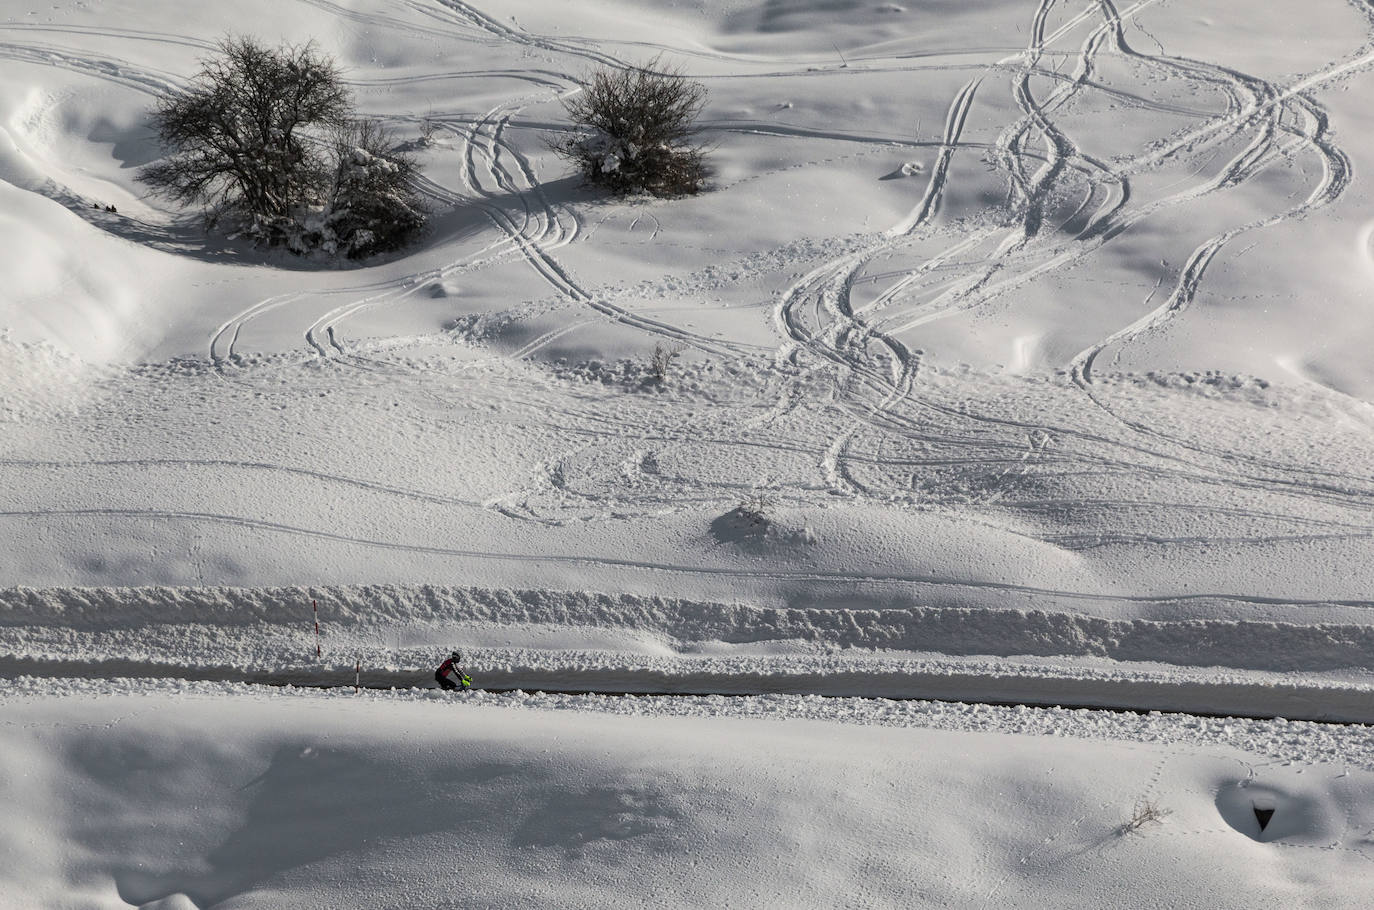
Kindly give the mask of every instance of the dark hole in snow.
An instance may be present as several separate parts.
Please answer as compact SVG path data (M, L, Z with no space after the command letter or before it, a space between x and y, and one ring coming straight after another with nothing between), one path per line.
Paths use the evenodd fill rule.
M1266 843L1279 842L1300 845L1323 845L1339 839L1345 826L1344 814L1328 789L1310 778L1293 775L1285 779L1258 780L1253 778L1221 785L1217 792L1216 806L1223 820L1236 831L1254 840Z

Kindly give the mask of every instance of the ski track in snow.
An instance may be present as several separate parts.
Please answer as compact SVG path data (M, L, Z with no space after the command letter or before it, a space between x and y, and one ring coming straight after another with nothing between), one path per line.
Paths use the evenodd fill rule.
M997 141L1013 180L1012 195L1022 196L1023 239L1001 244L998 259L1015 259L1038 233L1044 206L1067 161L1118 186L1076 236L1087 251L1051 252L1050 267L1058 268L1124 234L1131 225L1163 209L1241 184L1283 155L1291 155L1300 144L1316 149L1323 163L1323 180L1300 206L1227 231L1201 245L1182 271L1175 290L1159 308L1076 358L1070 365L1082 388L1090 384L1091 361L1107 346L1161 327L1195 296L1206 268L1225 244L1240 234L1298 216L1337 199L1348 182L1349 162L1325 137L1326 120L1316 103L1298 92L1369 62L1367 57L1339 63L1285 90L1235 72L1197 62L1139 54L1126 43L1122 23L1153 3L1137 3L1121 14L1110 2L1089 4L1047 37L1045 24L1054 4L1047 1L1038 6L1015 93L1026 115L1018 126ZM1049 113L1090 83L1093 59L1110 40L1114 52L1221 86L1230 100L1227 111L1164 148L1112 168L1084 154L1049 120ZM821 466L833 489L856 495L864 489L842 465L861 424L879 419L896 401L910 397L916 359L889 333L857 320L847 300L856 275L877 251L864 251L817 269L783 297L778 320L793 342L819 352L853 373L867 373L862 384L881 387L885 380L854 358L855 338L878 340L888 350L894 376L882 402L859 407L860 422L834 437ZM1128 209L1130 175L1184 151L1196 156L1202 137L1218 144L1253 124L1260 125L1253 142L1218 177L1200 186ZM983 76L966 84L951 105L938 157L922 201L909 217L887 233L889 237L907 237L926 224L937 210L973 99ZM1042 105L1032 98L1028 81L1046 45L1069 33L1099 8L1102 22L1082 43L1077 73L1062 83ZM994 263L960 293L958 308L981 305L1045 271L1042 265L1000 283L993 293L977 293L1002 266ZM1122 421L1134 431L1224 462L1239 461L1243 471L1255 464L1281 468L1277 463L1184 443L1136 422ZM1031 126L1041 130L1049 150L1044 164L1032 180L1021 179L1024 138ZM909 276L874 304L880 309L907 289ZM1290 105L1301 114L1298 129L1283 122ZM802 321L809 311L819 316L817 326L805 328ZM950 311L947 306L921 318L934 319ZM986 238L974 236L956 246L980 242ZM1057 426L1050 431L1062 435L1071 431ZM920 323L906 322L897 332ZM1089 191L1080 209L1094 196Z
M1011 290L1073 262L1125 233L1130 226L1160 211L1246 182L1266 167L1303 146L1317 151L1323 164L1323 178L1298 207L1227 230L1199 246L1180 273L1175 290L1159 307L1076 357L1069 363L1075 379L1099 407L1107 408L1090 390L1092 362L1104 348L1162 328L1195 298L1208 266L1227 242L1244 233L1298 217L1338 199L1349 181L1349 159L1328 140L1326 117L1315 101L1301 93L1372 61L1369 53L1334 65L1285 88L1205 63L1140 54L1126 43L1122 21L1154 3L1139 2L1122 14L1107 0L1091 4L1047 39L1045 22L1054 2L1047 0L1037 7L1014 93L1026 116L997 141L995 148L1008 173L1013 208L1022 210L1021 221L975 277L952 280L942 275L940 284L956 284L916 310L921 315L886 316L877 324L867 317L920 289L915 279L970 246L986 242L991 232L972 235L903 278L855 317L847 294L867 262L887 247L848 256L820 269L783 296L779 320L794 343L804 345L864 376L861 388L888 390L880 405L860 405L867 421L882 419L896 400L921 399L911 391L915 359L894 336L953 313L984 305ZM1115 53L1222 85L1233 101L1226 112L1143 157L1110 167L1083 154L1047 115L1087 84L1093 61L1110 36ZM1027 262L989 288L992 278L1007 269L1006 259L1027 261L1034 249L1044 206L1068 159L1080 159L1086 170L1121 186L1116 204L1101 206L1067 249L1053 245L1042 263ZM1183 152L1198 156L1200 141L1219 144L1249 128L1258 128L1250 144L1214 179L1164 198L1128 206L1130 176ZM1078 73L1058 87L1042 106L1033 100L1028 81L1047 42L1070 31L1096 7L1104 20L1082 44ZM888 237L907 238L930 220L938 205L979 78L966 84L952 102L940 151L922 202L911 215L888 232ZM1121 421L1131 431L1226 462L1273 467L1278 464L1183 442L1135 421ZM895 364L896 379L888 380L844 347L856 336L880 341ZM1020 145L1032 125L1043 134L1048 148L1044 163L1033 179L1027 179ZM835 438L825 472L839 492L858 492L852 480L840 484L834 457L848 448L858 428L852 427ZM1299 115L1300 127L1284 124L1289 110ZM818 326L802 326L807 312L816 313ZM1073 434L1068 427L1052 427L1049 432ZM1248 94L1248 103L1233 100Z

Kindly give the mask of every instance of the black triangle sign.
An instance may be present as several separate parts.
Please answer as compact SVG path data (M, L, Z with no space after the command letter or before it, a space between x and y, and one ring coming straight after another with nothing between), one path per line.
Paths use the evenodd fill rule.
M1258 822L1261 832L1265 830L1271 819L1275 811L1271 808L1262 809L1258 807L1254 807L1254 812Z

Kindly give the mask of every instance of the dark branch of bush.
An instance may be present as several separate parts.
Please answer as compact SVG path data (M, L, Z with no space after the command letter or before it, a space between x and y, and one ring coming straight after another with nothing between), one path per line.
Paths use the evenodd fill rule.
M1164 818L1171 814L1172 810L1163 809L1155 802L1151 800L1141 800L1136 803L1128 820L1117 827L1116 832L1121 836L1139 831L1147 825L1163 823Z
M582 91L563 102L576 131L550 140L549 145L554 152L573 163L590 183L603 186L618 194L643 192L662 197L698 193L709 174L705 146L693 141L694 123L705 105L706 89L701 83L685 78L680 70L660 68L657 59L642 69L605 70L594 73Z
M185 92L159 98L153 117L162 144L174 150L166 158L145 168L140 179L168 198L181 203L206 203L216 207L242 208L249 213L269 218L287 215L294 206L319 196L328 174L316 156L310 153L310 132L342 124L350 113L350 100L336 66L311 46L266 48L249 38L228 38L219 44L219 56L203 61L203 68Z
M417 169L413 159L395 149L387 132L379 124L355 120L349 94L336 63L310 44L269 48L246 36L225 39L185 91L161 97L151 117L168 155L142 170L138 178L174 203L206 205L212 222L228 215L246 234L267 245L281 244L298 253L320 250L358 257L403 246L418 234L426 214L410 186Z

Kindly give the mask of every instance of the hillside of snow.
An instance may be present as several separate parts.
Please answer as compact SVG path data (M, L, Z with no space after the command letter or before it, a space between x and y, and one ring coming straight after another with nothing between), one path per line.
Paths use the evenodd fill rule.
M416 583L534 586L788 602L861 589L865 598L946 602L995 584L1099 598L1209 596L1242 612L1247 602L1367 601L1371 529L1370 200L1360 174L1372 27L1363 7L1331 0L1315 36L1306 9L1245 4L948 4L515 3L499 13L455 0L252 5L222 9L111 2L12 11L3 18L0 165L7 292L1 297L5 578L33 585ZM264 40L313 41L341 62L361 109L413 137L428 120L438 137L422 158L434 229L420 250L363 268L330 268L203 234L195 212L169 210L134 179L159 152L146 117L153 96L186 83L218 37L255 21ZM560 102L592 68L660 56L708 86L702 131L715 146L710 190L685 200L607 199L581 184L544 142L566 124ZM754 492L766 496L776 520L765 530L733 527L727 513ZM684 347L666 383L648 381L647 357L657 343Z
M1374 723L1374 131L1374 6L1354 0L1259 5L1231 0L282 0L196 5L156 0L0 0L0 795L0 907L616 906L625 893L676 906L1358 906L1374 888L1369 728L1262 719ZM416 248L356 264L255 248L150 194L136 175L163 154L148 115L155 98L186 86L223 37L247 32L269 44L311 42L339 63L360 110L417 147L431 229ZM569 126L563 104L595 70L657 61L703 83L711 181L687 199L612 198L585 184L548 147ZM482 692L452 707L419 690L449 647L463 647ZM1233 715L1221 718L884 702L887 697ZM1268 839L1244 827L1249 787L1281 807ZM1130 837L1111 833L1147 797L1174 814ZM264 690L260 684L346 687L328 695ZM677 352L662 382L649 367L655 348ZM387 786L351 803L363 777Z

